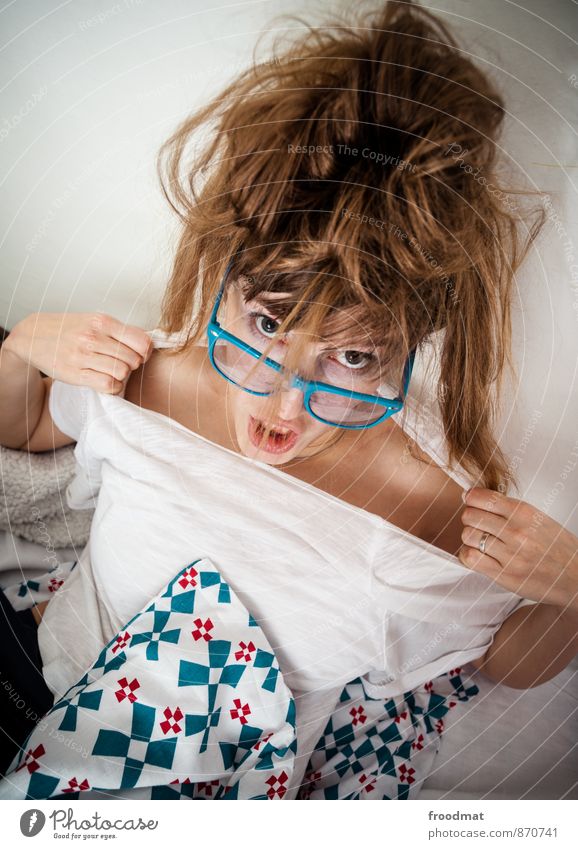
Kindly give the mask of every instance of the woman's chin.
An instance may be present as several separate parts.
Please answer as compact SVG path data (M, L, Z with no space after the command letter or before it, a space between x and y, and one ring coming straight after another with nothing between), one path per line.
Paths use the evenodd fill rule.
M253 448L252 447L253 453L248 455L254 460L274 466L279 466L284 465L291 461L295 457L297 452L293 450L282 455L273 455L267 451L259 451Z

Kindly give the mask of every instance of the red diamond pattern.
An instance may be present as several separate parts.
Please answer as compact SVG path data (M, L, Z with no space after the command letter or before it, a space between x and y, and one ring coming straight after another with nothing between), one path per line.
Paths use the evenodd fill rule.
M122 702L126 697L133 704L138 698L133 692L139 688L140 688L140 684L136 678L129 683L126 677L117 680L121 688L115 692L118 702Z
M63 793L71 793L81 791L87 791L90 787L88 780L86 778L79 784L75 776L68 781L68 787L62 790Z
M274 799L276 796L282 798L286 795L287 789L285 785L288 779L288 775L284 771L277 777L272 775L266 782L269 786L269 790L267 790L267 795L269 799Z
M214 791L218 790L220 783L219 779L206 782L198 782L196 789L197 795L202 795L208 798L214 798Z
M352 725L365 724L367 717L364 712L363 706L359 706L357 707L353 707L349 712L352 717Z
M206 619L204 622L199 618L193 621L197 628L191 632L193 637L196 641L203 639L207 642L213 639L209 632L215 627L210 618Z
M249 723L245 716L250 715L251 711L248 704L242 705L241 700L237 698L234 701L235 709L230 709L231 719L239 719L242 725Z
M170 731L176 733L180 732L183 728L178 724L183 718L184 715L179 707L177 706L174 713L168 706L164 711L165 720L160 723L160 727L165 735Z
M244 642L242 640L239 644L240 648L235 654L235 659L238 660L244 659L247 663L252 660L252 654L257 650L254 644L251 640L248 645Z
M50 579L48 588L50 592L56 592L62 585L64 580Z
M402 764L398 770L399 778L403 783L412 784L415 780L413 776L415 774L415 770L411 767L407 768L405 764Z
M27 770L31 774L39 769L40 765L36 760L46 753L45 747L41 744L34 749L35 750L29 749L23 762L15 771L18 771L26 766Z
M125 636L119 635L116 638L115 644L112 649L112 654L116 653L120 649L124 649L127 645L130 639L130 635L128 631L123 635Z
M372 792L375 788L375 784L376 780L375 777L367 777L364 772L359 778L359 782L364 786L361 788L367 792ZM363 783L367 781L367 785Z
M415 739L412 743L412 749L419 750L421 750L425 747L423 746L424 740L424 735L420 733L416 740Z
M183 573L178 582L183 589L189 587L197 587L197 581L198 573L192 566Z

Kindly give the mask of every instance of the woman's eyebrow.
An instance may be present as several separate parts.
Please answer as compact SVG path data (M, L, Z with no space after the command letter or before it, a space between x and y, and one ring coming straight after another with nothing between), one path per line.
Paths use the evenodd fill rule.
M271 308L272 305L271 302L268 302L257 297L251 301L247 302L250 305L254 305L257 307L269 312L274 312Z
M327 344L323 352L340 351L354 351L365 354L370 354L380 358L380 350L375 346L368 345L360 341L350 340L342 343L335 343ZM329 340L321 340L325 342Z
M345 339L342 341L334 339L331 335L320 337L320 342L326 345L325 350L356 350L362 353L369 353L374 354L379 357L386 351L384 345L376 345L360 339ZM250 309L255 308L261 309L275 319L279 321L283 311L277 311L274 309L275 301L265 300L258 296L245 302L245 306Z
M261 309L270 314L272 318L277 318L281 315L283 311L274 309L275 302L264 300L258 296L250 300L245 301L245 306L250 309Z

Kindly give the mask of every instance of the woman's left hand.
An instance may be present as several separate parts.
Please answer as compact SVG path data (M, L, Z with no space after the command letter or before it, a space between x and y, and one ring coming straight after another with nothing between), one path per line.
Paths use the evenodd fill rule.
M530 504L489 489L474 487L467 492L464 498L466 506L461 515L463 524L462 539L463 544L458 553L458 557L464 566L471 570L483 573L505 588L523 597L542 603L578 611L578 538L553 519ZM489 533L484 554L478 547L484 531Z

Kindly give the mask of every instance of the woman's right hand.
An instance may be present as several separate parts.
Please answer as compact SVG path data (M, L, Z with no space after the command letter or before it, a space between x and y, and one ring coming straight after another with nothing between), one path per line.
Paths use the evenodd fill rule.
M152 340L146 332L138 327L127 325L108 315L100 313L34 313L15 325L3 344L3 348L11 351L23 361L35 367L48 376L70 384L86 386L107 394L119 394L123 392L126 381L132 372L146 362L153 350Z

